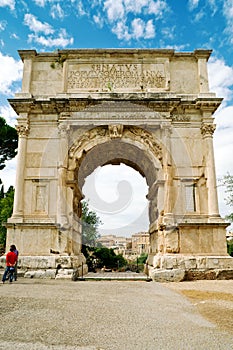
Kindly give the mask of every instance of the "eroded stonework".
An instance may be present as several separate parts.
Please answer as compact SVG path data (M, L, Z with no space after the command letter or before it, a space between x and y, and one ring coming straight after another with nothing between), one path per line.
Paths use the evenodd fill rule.
M14 243L19 250L23 265L34 259L33 268L43 266L43 259L54 268L54 261L66 261L66 267L79 267L84 261L81 253L82 237L81 209L82 189L86 178L99 166L124 163L132 167L145 177L148 185L150 252L148 260L151 269L186 269L194 256L196 270L200 268L201 257L219 256L217 260L211 257L208 261L217 261L221 269L227 259L227 269L233 262L227 255L225 233L226 224L219 214L217 195L213 145L214 124L213 114L222 102L208 88L207 62L211 51L199 49L189 53L179 53L172 50L113 50L63 50L56 53L38 53L33 50L18 51L24 63L22 91L8 101L17 114L19 141L15 196L13 213L7 224L7 245Z
M67 87L67 92L74 92L86 90L103 91L110 90L123 90L127 89L131 90L148 88L153 90L157 89L166 88L168 83L166 77L165 66L165 62L158 63L148 63L143 65L141 64L124 64L126 63L118 64L86 64L84 69L82 64L76 64L72 63L68 64Z

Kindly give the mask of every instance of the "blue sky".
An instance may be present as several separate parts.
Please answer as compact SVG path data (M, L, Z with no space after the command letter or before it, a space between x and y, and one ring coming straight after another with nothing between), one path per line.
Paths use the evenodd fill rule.
M220 109L216 112L215 119L217 127L214 137L217 177L221 177L228 172L233 173L233 162L232 158L233 144L233 7L233 0L67 0L63 1L51 0L0 0L0 115L4 117L10 125L15 125L16 116L7 102L7 98L12 98L15 92L20 91L22 72L22 63L19 58L17 50L22 49L36 49L38 52L69 48L172 48L178 51L192 51L198 48L212 49L213 52L208 65L209 71L210 89L220 97L224 97L224 101ZM105 223L103 227L104 233L111 232L126 234L130 231L146 230L148 225L147 212L147 203L145 197L146 186L142 178L125 167L117 168L110 167L98 170L94 176L86 181L86 186L94 182L95 187L100 196L108 194L105 200L109 200L109 191L113 191L111 198L119 196L120 181L126 181L133 176L134 180L127 206L115 215L104 213L99 210L99 214ZM15 160L9 162L6 168L0 175L6 187L14 183L15 169ZM224 193L223 188L219 186L219 193L220 211L223 216L231 210L224 203ZM92 196L87 187L85 196ZM98 210L95 205L92 209Z

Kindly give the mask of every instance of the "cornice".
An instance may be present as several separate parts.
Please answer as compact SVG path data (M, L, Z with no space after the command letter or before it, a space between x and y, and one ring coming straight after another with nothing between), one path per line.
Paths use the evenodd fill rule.
M207 111L213 114L220 105L223 99L214 97L204 98L199 97L192 99L185 97L178 97L167 94L136 94L99 94L98 96L76 97L66 97L38 98L20 98L8 99L10 104L17 114L24 113L30 113L41 114L39 113L50 114L68 112L81 112L87 110L88 107L98 105L105 102L118 103L123 102L127 102L140 105L142 107L155 112L169 112L171 113L178 110L196 110ZM94 109L90 112L94 113Z
M213 50L199 49L195 50L192 52L177 52L173 49L120 49L116 48L106 49L95 49L92 48L88 49L68 49L58 50L55 52L45 52L39 53L35 50L17 50L22 60L29 58L33 58L40 59L44 57L53 57L64 56L68 59L91 57L120 57L125 56L129 57L131 56L135 57L143 58L147 56L154 57L185 57L204 58L208 60Z

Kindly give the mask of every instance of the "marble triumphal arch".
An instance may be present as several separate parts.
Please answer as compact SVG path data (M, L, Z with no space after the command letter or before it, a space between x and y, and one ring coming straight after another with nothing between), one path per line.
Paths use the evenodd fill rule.
M207 61L212 51L204 50L177 53L173 50L99 49L62 50L55 53L38 53L33 50L18 51L24 64L22 90L9 102L18 115L17 128L19 136L18 161L13 215L7 222L7 245L14 243L20 251L21 265L33 268L54 268L59 264L65 267L79 267L84 260L81 250L81 211L82 189L86 177L99 166L124 163L139 171L146 179L148 185L150 249L148 261L151 271L156 268L171 269L205 269L230 267L231 259L227 256L225 230L227 225L219 214L212 138L214 133L213 114L222 102L208 88Z

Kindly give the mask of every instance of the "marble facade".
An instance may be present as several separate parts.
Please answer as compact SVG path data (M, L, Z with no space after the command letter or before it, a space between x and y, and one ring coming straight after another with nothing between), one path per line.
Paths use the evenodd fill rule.
M24 64L22 89L9 103L18 115L17 128L19 135L18 161L13 215L7 222L7 246L13 242L19 250L23 265L24 258L30 266L30 257L40 265L40 260L54 267L66 258L67 267L80 266L84 259L81 253L81 212L82 188L86 179L99 165L124 163L132 167L145 177L148 185L150 249L148 264L155 268L172 268L177 266L177 258L183 259L215 256L228 260L226 244L226 224L219 214L216 184L213 144L213 136L215 127L213 114L223 101L209 90L207 68L210 50L196 50L192 52L177 52L165 49L79 49L75 50L62 50L55 53L38 53L33 50L20 50L19 54Z

